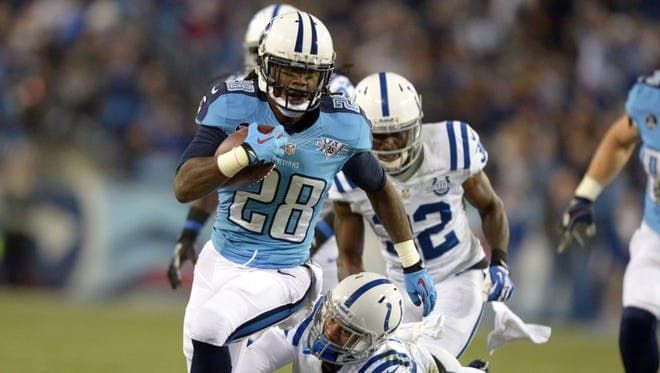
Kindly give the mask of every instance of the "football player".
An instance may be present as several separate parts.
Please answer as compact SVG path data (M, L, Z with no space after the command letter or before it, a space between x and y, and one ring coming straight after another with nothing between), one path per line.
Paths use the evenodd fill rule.
M272 372L293 361L293 372L432 372L454 372L458 373L483 372L477 369L464 367L439 345L442 323L435 319L428 319L418 325L401 324L403 316L403 300L400 292L390 280L379 274L364 272L346 277L331 291L320 297L313 309L302 322L286 332L278 328L272 328L247 348L241 356L235 372L240 373ZM408 332L400 333L405 328Z
M181 283L181 267L188 259L194 264L197 258L197 252L195 248L196 239L208 219L218 206L218 197L216 193L210 193L192 202L182 230L175 245L167 271L168 280L172 288L176 289ZM252 17L244 37L244 70L235 73L225 78L219 78L218 82L225 81L242 80L252 73L257 64L257 51L259 38L263 30L270 20L277 15L297 10L293 6L285 4L274 4L263 8ZM330 286L330 288L336 284L336 250L323 250L321 256L317 260L323 269L324 275L323 287ZM354 94L354 87L348 78L343 75L332 73L328 88L330 92L340 94L346 97L352 98ZM318 233L328 233L327 230Z
M507 257L509 238L508 222L501 199L497 196L484 170L488 156L475 131L465 122L455 121L421 124L423 114L421 99L413 85L402 76L388 71L367 76L356 87L356 102L361 106L372 125L373 137L373 153L390 176L405 205L407 214L421 257L435 282L441 297L433 312L446 317L446 328L441 345L454 356L460 356L471 340L479 323L485 301L505 301L510 297L514 287L510 278ZM363 241L355 237L362 237L364 220L370 224L379 239L388 277L401 289L404 285L404 278L393 244L364 192L357 188L351 176L339 173L329 197L335 201L335 233L339 251L338 265L341 278L349 274L363 272L362 261ZM480 241L470 230L464 204L465 199L480 213L484 234L492 252L490 264L486 258ZM420 321L422 316L418 309L406 300L404 321ZM487 282L485 295L483 281Z
M586 172L562 218L563 233L558 250L563 251L573 239L583 244L586 237L595 235L592 205L604 187L610 183L624 167L637 145L641 140L640 159L647 174L647 182L643 220L630 242L630 260L625 271L623 287L623 311L620 324L619 347L626 372L657 372L659 367L658 346L656 331L657 320L660 314L660 177L657 163L660 158L660 131L657 127L660 116L660 70L656 70L652 76L641 77L629 92L624 113L613 123L601 141Z
M199 127L195 137L184 152L174 180L174 193L179 202L189 202L217 190L219 202L211 240L204 245L195 268L191 293L184 319L185 352L192 373L231 371L232 360L229 348L251 335L285 320L303 308L307 301L315 297L314 266L308 262L314 226L334 176L341 170L367 193L399 253L409 296L428 313L433 309L436 295L434 285L417 253L402 203L386 173L371 153L371 135L369 123L352 100L338 95L328 95L326 87L334 68L335 54L330 33L320 20L308 13L297 11L279 15L271 20L262 34L258 51L257 79L234 81L213 85L201 101L196 118ZM245 167L274 161L276 167L262 181L237 190L222 188L225 183ZM245 141L224 154L214 155L221 142L239 126L249 123ZM261 123L274 126L268 134L261 133L258 128Z

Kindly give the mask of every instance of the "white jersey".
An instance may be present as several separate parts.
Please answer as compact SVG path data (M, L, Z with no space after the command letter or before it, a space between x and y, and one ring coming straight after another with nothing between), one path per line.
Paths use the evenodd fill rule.
M398 190L405 206L417 245L424 259L425 267L436 282L441 281L451 275L462 271L482 260L485 256L478 239L470 230L463 200L464 191L462 185L466 179L482 170L488 161L487 152L481 144L477 134L467 123L456 121L447 121L438 123L423 124L421 134L423 146L423 161L414 175L404 182L391 178ZM401 276L400 263L393 246L386 231L376 215L365 193L356 187L342 172L335 177L335 183L330 192L329 199L349 203L353 212L361 215L369 222L380 241L381 250L386 261L389 275L395 279Z

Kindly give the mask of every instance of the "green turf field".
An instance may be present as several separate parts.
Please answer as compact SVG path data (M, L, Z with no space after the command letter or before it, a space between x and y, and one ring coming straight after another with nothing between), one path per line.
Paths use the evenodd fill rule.
M55 373L60 372L185 372L185 364L181 352L181 325L185 299L147 300L143 297L100 305L82 305L62 297L19 291L0 289L0 372L22 373L43 372ZM491 357L491 373L591 372L623 372L619 361L614 330L605 335L588 333L584 331L554 328L550 342L544 345L535 345L519 342L504 346ZM471 348L461 360L465 362L477 357L485 357L485 333L478 335Z

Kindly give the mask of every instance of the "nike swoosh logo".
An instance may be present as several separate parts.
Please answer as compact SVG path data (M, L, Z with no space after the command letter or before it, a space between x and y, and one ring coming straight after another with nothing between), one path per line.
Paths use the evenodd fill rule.
M212 94L216 94L219 90L218 86L213 86L211 90L211 92Z
M274 137L272 136L269 137L260 139L257 139L257 143L260 144L262 144L272 139Z
M418 280L418 284L424 289L424 296L427 297L428 295L428 291L427 287L423 278L419 278Z

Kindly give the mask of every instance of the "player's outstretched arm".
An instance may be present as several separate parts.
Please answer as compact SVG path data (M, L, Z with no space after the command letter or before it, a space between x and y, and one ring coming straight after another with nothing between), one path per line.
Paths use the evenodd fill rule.
M423 316L429 315L435 304L436 296L435 286L427 271L423 266L421 258L412 238L412 234L406 211L395 187L388 178L378 160L369 152L365 151L354 155L344 166L342 170L359 187L366 192L373 208L391 239L402 264L406 286L406 290L413 303L418 306L424 304Z
M485 172L480 171L466 180L463 184L466 199L478 210L482 221L482 230L491 249L491 259L487 290L487 301L505 301L509 299L514 290L514 286L510 278L509 267L507 263L507 259L509 240L509 228L508 219L502 201L494 190Z
M562 252L574 239L584 245L585 236L595 236L595 226L593 222L593 213L592 204L605 186L611 182L623 168L631 156L640 139L638 131L627 114L623 113L611 126L600 143L592 159L586 174L576 189L574 197L563 214L561 223L562 231L558 251Z
M339 281L352 274L364 271L362 259L363 251L363 237L364 229L362 216L352 212L348 203L342 202L334 202L334 227L338 250L337 267Z
M189 259L194 266L197 259L197 253L195 247L196 238L211 214L215 211L218 203L218 198L216 193L212 192L207 195L194 201L191 205L183 228L178 238L173 251L167 271L167 276L172 289L177 289L181 282L181 275L180 268Z
M394 186L389 179L385 178L385 183L381 189L373 192L366 192L376 213L394 244L395 249L401 261L405 279L406 289L413 303L418 306L424 304L423 316L427 315L432 311L437 297L434 283L427 271L423 266L421 258L413 240L409 222L405 208Z

